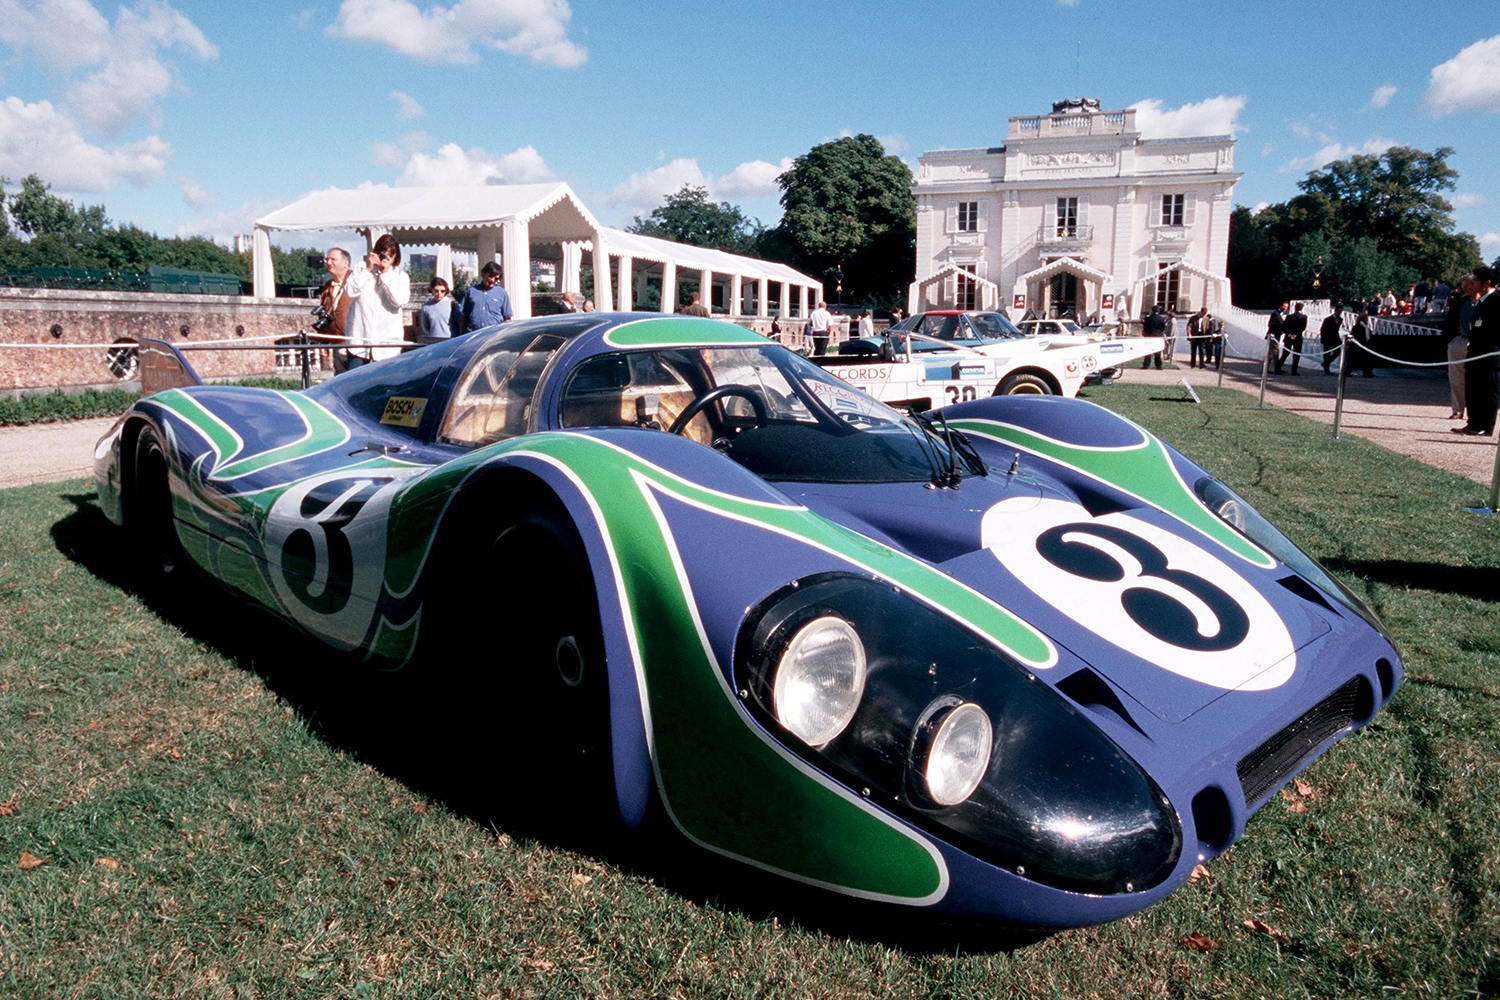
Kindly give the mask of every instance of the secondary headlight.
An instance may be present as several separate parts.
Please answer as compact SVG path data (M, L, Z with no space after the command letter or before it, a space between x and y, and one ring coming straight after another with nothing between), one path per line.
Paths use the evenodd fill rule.
M1059 889L1100 894L1141 891L1165 880L1180 855L1183 837L1175 812L1152 778L1082 712L987 641L935 609L870 578L835 573L806 578L771 595L748 613L736 643L734 683L751 715L788 750L870 802L974 856Z
M1315 585L1365 620L1394 646L1393 640L1378 617L1368 604L1276 528L1247 501L1214 476L1205 475L1194 484L1194 492L1205 505L1221 519L1292 570Z
M862 643L852 627L840 617L819 617L798 630L788 643L777 665L773 688L773 707L778 721L810 747L825 744L844 730L854 715L864 690L866 673L866 658Z
M977 704L967 702L952 706L941 706L918 730L920 767L927 794L939 806L955 806L967 799L976 789L989 767L993 740L993 729L985 711Z

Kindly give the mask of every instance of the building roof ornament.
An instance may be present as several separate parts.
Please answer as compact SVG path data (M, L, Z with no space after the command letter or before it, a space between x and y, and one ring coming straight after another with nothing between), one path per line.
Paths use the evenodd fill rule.
M1095 98L1081 97L1079 98L1069 98L1052 103L1052 114L1079 114L1101 111L1100 99Z

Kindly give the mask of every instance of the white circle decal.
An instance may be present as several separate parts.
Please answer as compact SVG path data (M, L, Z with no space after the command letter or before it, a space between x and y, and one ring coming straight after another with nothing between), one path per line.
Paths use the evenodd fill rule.
M1265 598L1235 570L1203 548L1182 537L1121 511L1094 518L1076 504L1046 497L1040 503L1004 501L987 511L982 522L982 542L999 561L1039 597L1087 630L1179 676L1226 690L1267 690L1283 684L1295 670L1295 647L1284 622Z

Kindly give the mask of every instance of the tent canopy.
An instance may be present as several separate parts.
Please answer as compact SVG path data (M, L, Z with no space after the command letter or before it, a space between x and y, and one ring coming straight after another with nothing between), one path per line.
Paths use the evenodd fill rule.
M269 230L379 230L402 234L402 242L417 245L442 242L461 249L475 249L478 230L514 222L527 222L532 239L587 240L601 227L565 182L542 184L512 185L483 185L468 187L379 187L319 190L256 221L255 226Z
M370 187L315 191L255 222L254 285L257 297L274 294L270 231L356 230L371 241L389 231L407 246L439 246L439 261L447 266L452 249L476 252L482 265L499 257L517 319L530 314L531 256L558 261L562 291L576 291L582 250L592 253L596 300L606 309L616 302L612 287L614 275L604 262L620 262L619 308L628 308L632 299L630 281L643 282L645 271L658 272L671 293L662 295L664 309L675 305L677 271L706 273L730 280L729 312L739 312L739 291L744 282L786 283L789 287L781 305L785 312L788 299L800 299L804 316L811 300L822 292L822 283L783 264L602 227L566 183L424 187ZM758 312L764 315L768 295L756 295Z
M1016 283L1018 288L1024 288L1029 282L1049 279L1057 274L1067 272L1102 285L1112 281L1112 276L1100 270L1089 266L1074 258L1065 256L1019 276Z

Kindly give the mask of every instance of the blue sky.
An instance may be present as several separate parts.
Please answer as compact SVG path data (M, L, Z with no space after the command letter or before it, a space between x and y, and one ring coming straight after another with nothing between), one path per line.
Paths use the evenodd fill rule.
M532 0L334 0L253 5L193 0L0 0L0 174L14 180L36 171L57 190L165 235L201 233L225 240L259 216L314 189L374 184L565 180L606 224L624 225L688 181L771 225L780 215L774 179L784 161L841 134L868 132L913 164L924 149L1000 145L1010 116L1047 112L1051 101L1083 92L1111 109L1140 105L1139 123L1148 135L1235 133L1239 205L1289 199L1307 170L1332 158L1399 145L1454 148L1456 222L1482 239L1487 258L1500 254L1500 7L1485 2L1331 4L1270 2L1212 5L1161 0L1025 0L1021 2L738 4Z

